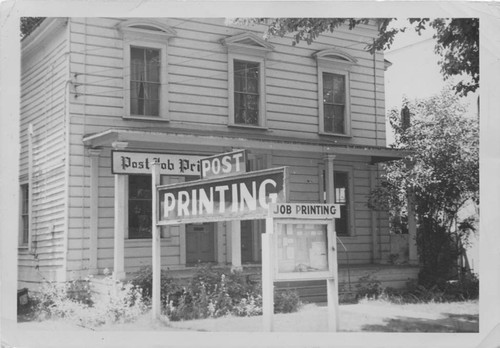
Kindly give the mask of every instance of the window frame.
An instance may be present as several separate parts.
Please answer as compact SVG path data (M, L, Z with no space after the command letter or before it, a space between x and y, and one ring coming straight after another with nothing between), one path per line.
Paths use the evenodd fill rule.
M319 134L323 135L339 137L352 137L351 86L351 70L354 65L357 64L357 60L353 57L344 52L334 49L329 49L314 53L317 62L318 96ZM324 86L323 79L323 73L335 74L344 76L345 82L345 97L344 120L344 133L330 132L325 131L324 99L323 90Z
M220 40L221 44L227 48L228 80L228 126L248 129L267 130L268 128L267 122L266 97L266 58L269 52L274 51L274 46L260 37L250 32L246 32ZM240 124L235 122L234 93L234 61L236 60L259 63L259 109L258 124L254 125Z
M31 193L30 186L28 182L22 182L19 186L20 199L19 200L19 226L18 243L19 247L24 248L29 248L31 240L31 217L32 213L30 208L31 206ZM25 235L24 232L24 220L25 216L27 219L27 240L24 239ZM26 196L26 201L24 198L24 189L27 189ZM24 213L24 205L26 202L26 213Z
M162 69L162 50L157 48L149 47L140 47L136 45L129 45L129 56L131 56L132 49L139 50L144 54L148 50L158 52L159 57L160 61L160 68L159 66L160 77L159 81L152 81L146 80L142 81L132 80L131 76L132 74L131 70L133 70L129 62L129 86L129 90L127 88L129 104L128 102L130 116L139 117L160 117L162 114L161 106L162 104L162 95L163 87L162 78L163 74ZM158 85L158 115L149 114L132 114L131 107L133 96L131 95L132 87L132 82L136 82L143 83L146 85ZM144 98L144 101L149 101L153 100L152 98L148 99ZM148 62L144 61L143 64Z
M168 63L167 59L168 45L168 40L176 34L176 32L161 22L153 21L142 22L137 20L130 20L119 24L118 28L122 35L123 41L123 79L124 89L123 100L124 112L123 119L157 121L169 121L169 106ZM131 47L156 49L160 50L160 68L159 115L137 115L131 114L131 54ZM146 30L145 26L151 28Z
M228 98L229 116L228 125L230 126L248 128L262 128L267 129L267 123L265 106L266 108L265 77L265 59L262 57L256 57L232 53L228 53ZM235 117L235 100L234 96L235 92L234 81L234 67L235 61L240 61L254 63L259 63L259 102L258 121L257 125L237 123Z

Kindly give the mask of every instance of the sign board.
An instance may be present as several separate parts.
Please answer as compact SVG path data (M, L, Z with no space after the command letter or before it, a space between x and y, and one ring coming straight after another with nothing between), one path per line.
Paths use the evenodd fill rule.
M299 203L281 203L273 205L269 212L272 217L290 218L313 219L325 219L340 218L340 205L336 204L321 204Z
M224 178L206 179L188 182L158 186L159 204L158 225L215 221L222 221L263 218L268 217L269 204L276 203L283 203L287 201L286 167L251 172L231 177Z
M200 176L200 160L205 157L194 155L170 154L160 153L138 152L116 150L111 152L112 162L111 170L113 174L151 174L154 161L158 161L159 165L159 171L160 175L187 175Z
M244 173L247 171L246 164L246 150L239 150L237 151L231 152L203 158L200 162L201 166L201 178L206 179L220 177L232 176Z

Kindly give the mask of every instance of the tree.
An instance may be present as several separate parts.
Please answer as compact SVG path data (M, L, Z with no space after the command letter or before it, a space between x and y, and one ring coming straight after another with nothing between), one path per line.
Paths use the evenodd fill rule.
M21 37L23 38L31 33L44 19L44 17L21 17L20 20Z
M479 133L478 118L466 118L466 108L458 101L459 97L448 88L439 95L423 100L405 102L412 115L411 127L402 127L399 110L391 110L389 118L396 134L394 147L408 151L408 155L402 160L390 162L385 165L385 181L370 194L370 207L388 209L395 215L402 215L404 220L407 210L408 195L412 193L417 219L417 245L424 276L429 281L446 278L452 274L458 251L453 245L465 239L475 229L469 217L463 218L459 215L460 210L469 202L479 203Z
M435 51L441 58L439 62L444 79L454 76L459 76L464 79L456 84L454 88L459 95L465 96L470 92L474 92L479 86L479 18L473 18L433 19L425 18L409 18L408 25L420 34L425 28L432 28L436 30L434 37L436 41ZM268 19L260 18L237 18L234 23L243 25L262 24L266 26L264 37L268 38L274 36L283 37L288 34L292 34L292 45L299 44L302 40L310 44L321 34L325 32L332 32L340 26L345 25L351 30L361 24L367 24L371 20L367 18L356 19L352 18L272 18ZM378 25L378 37L372 42L367 42L367 48L372 54L376 51L390 48L396 35L407 30L409 26L404 26L400 28L391 27L392 18L373 19Z

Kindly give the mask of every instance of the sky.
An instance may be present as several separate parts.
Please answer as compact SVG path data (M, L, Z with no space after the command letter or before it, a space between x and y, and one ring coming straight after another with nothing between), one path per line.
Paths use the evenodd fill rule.
M386 113L393 108L401 108L403 97L406 97L411 100L430 97L439 93L445 87L448 82L443 79L438 63L439 57L434 51L435 39L432 37L435 32L432 28L425 29L420 37L411 27L403 33L396 34L394 42L390 49L384 52L385 59L392 63L385 73L385 87L386 97L385 101ZM473 115L477 115L477 93L470 93L467 97L462 99L463 102L469 105L469 114ZM387 126L387 144L393 143L394 138L392 132L388 124ZM399 20L396 25L405 24L405 21Z

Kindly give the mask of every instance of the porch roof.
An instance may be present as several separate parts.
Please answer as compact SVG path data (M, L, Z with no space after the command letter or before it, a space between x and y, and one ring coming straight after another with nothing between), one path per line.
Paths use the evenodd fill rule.
M196 144L203 145L205 149L225 147L240 148L250 148L266 150L276 150L312 153L321 153L325 155L337 155L368 156L372 164L404 158L410 152L379 146L370 146L339 143L330 139L309 140L286 137L270 136L266 134L251 134L236 130L232 133L208 130L203 131L197 130L160 130L150 128L134 129L117 129L112 128L98 133L83 135L83 145L93 148L111 146L113 142L128 142L130 147L153 147L157 145L166 145L170 144L183 145L191 145Z

